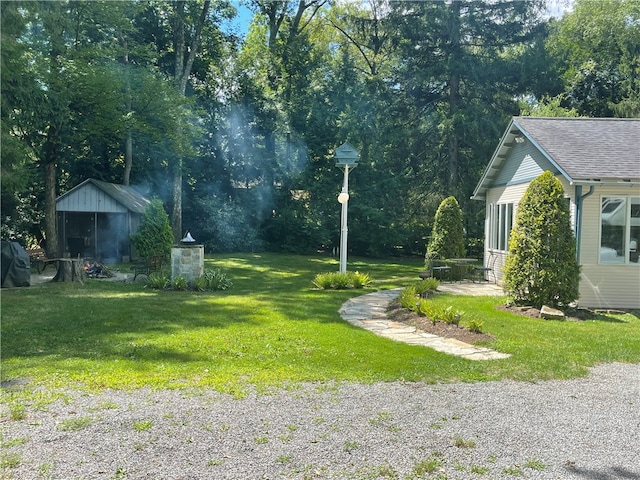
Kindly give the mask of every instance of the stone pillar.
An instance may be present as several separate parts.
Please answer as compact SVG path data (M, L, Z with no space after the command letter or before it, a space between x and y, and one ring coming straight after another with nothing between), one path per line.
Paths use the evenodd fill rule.
M171 279L172 283L178 277L184 277L191 286L195 280L204 274L204 245L188 245L182 244L172 247L171 253Z

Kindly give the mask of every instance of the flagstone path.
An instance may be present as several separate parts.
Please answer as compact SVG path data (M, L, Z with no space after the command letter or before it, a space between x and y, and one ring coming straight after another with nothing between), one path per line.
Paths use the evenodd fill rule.
M388 306L400 293L401 289L379 291L353 298L345 302L339 310L341 317L353 325L363 328L383 337L410 344L428 347L441 352L462 357L471 360L491 360L509 358L509 354L500 353L490 349L476 346L450 338L446 338L420 331L414 327L400 322L395 322L387 317L386 310ZM465 293L469 294L480 294L478 293Z

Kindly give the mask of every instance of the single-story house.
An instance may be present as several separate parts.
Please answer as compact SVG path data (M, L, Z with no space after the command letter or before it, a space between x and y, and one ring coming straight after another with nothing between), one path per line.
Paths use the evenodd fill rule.
M577 256L581 269L579 304L583 307L640 309L640 269L639 254L640 232L640 119L594 118L554 118L514 117L509 124L473 194L472 199L486 201L485 230L485 266L492 267L497 282L501 281L504 262L507 254L509 237L519 202L530 182L545 171L550 171L561 181L570 206L572 225L577 243Z
M92 258L99 261L126 261L136 256L130 241L130 235L138 229L142 215L151 201L133 187L105 182L93 179L88 179L57 198L56 204L59 238L59 251L73 257Z

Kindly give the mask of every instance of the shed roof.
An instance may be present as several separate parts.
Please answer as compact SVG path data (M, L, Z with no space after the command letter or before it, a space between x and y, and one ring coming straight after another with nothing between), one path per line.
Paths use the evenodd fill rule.
M147 198L134 187L118 184L110 183L94 179L87 179L56 199L56 203L66 197L71 195L78 190L89 184L94 186L117 201L129 210L135 213L143 214L147 206L152 202Z
M558 170L570 183L580 183L612 181L640 183L640 119L559 117L555 118L529 117L514 117L507 128L484 174L474 192L473 198L481 198L491 185L492 176L505 161L518 136L525 136Z

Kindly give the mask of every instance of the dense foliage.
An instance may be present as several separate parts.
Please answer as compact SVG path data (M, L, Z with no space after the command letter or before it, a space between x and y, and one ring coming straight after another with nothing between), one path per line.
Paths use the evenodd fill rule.
M569 206L564 196L564 192L561 182L548 170L530 183L517 210L515 225L511 233L509 244L509 251L504 270L504 286L506 293L518 303L539 307L543 305L558 306L566 306L578 299L580 268L576 259L576 241L571 228Z
M435 259L464 258L465 254L465 242L463 222L463 215L458 202L455 197L451 196L443 200L438 208L435 216L431 238L427 247L426 260Z
M158 0L106 2L56 0L45 2L1 2L2 236L30 243L46 241L50 256L58 243L55 198L88 178L144 186L166 204L175 240L187 229L211 251L272 250L303 252L330 249L338 244L340 208L335 199L341 184L341 171L334 166L333 150L347 140L360 151L360 161L350 180L349 245L353 253L374 256L399 253L422 254L440 199L452 195L459 199L468 238L483 238L483 204L468 200L511 115L521 114L636 116L640 114L640 10L635 0L575 0L574 9L558 21L547 16L545 0L518 2L473 1L431 2L292 0L276 1L246 0L254 16L245 36L228 26L237 8L227 0Z
M143 258L148 258L152 256L161 256L165 258L169 256L173 242L173 234L169 222L169 218L160 199L154 198L146 209L141 219L140 225L136 233L131 236L131 241L138 255Z

